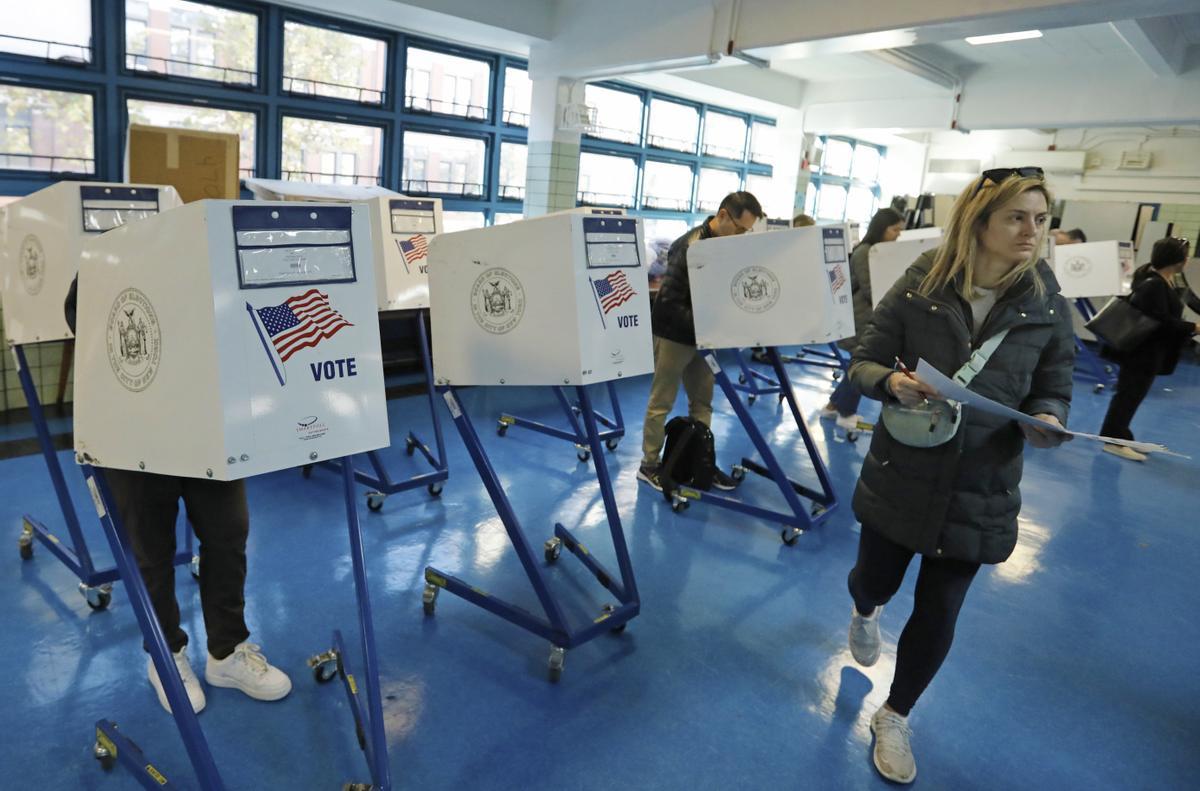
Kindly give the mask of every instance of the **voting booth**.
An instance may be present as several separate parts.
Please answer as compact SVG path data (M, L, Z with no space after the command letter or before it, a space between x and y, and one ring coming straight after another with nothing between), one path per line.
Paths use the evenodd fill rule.
M151 607L102 468L229 481L384 447L389 439L377 318L370 218L364 206L204 200L110 231L85 245L80 267L75 447L149 649L202 788L223 787ZM310 659L320 681L342 676L375 787L390 787L371 614L351 466L343 463L343 486L365 670L355 683L339 632L333 632L333 648ZM124 738L109 721L98 722L96 755L107 754L140 771L126 749L113 749Z
M782 231L712 238L695 242L688 250L688 268L697 344L714 375L762 461L745 458L732 471L739 480L748 470L773 481L789 507L783 511L772 510L749 501L681 485L666 492L675 512L683 511L694 499L782 524L781 539L790 546L802 532L823 521L837 504L823 459L809 434L777 346L830 342L855 334L848 265L848 230L843 226L813 226ZM712 349L731 349L744 375L749 371L739 348L760 345L774 371L779 400L786 400L797 430L803 440L820 487L816 490L787 477L738 392L759 392L735 385L723 370ZM811 510L799 501L800 495L811 501Z
M892 242L880 242L871 247L868 254L868 266L871 285L872 307L876 307L891 288L918 259L927 252L938 248L941 243L940 233L938 236L925 236L909 239L902 238Z
M643 259L643 233L640 221L632 217L555 214L496 227L463 231L438 237L431 243L430 278L435 378L440 385L584 385L653 372L649 295Z
M5 214L4 254L0 256L0 294L3 300L4 330L9 343L21 345L70 338L71 333L65 322L63 304L71 283L78 271L81 252L85 245L104 232L182 205L175 188L168 186L64 181L45 188L7 206Z
M182 476L232 480L383 447L389 443L378 330L369 217L362 206L202 201L98 237L84 249L79 286L76 451L100 466Z
M423 600L426 615L433 615L439 592L444 589L534 634L550 640L549 679L560 679L567 650L610 631L620 631L641 610L636 583L602 446L602 437L586 385L650 373L653 367L648 295L641 220L622 216L572 212L555 214L494 227L437 236L430 249L430 281L435 375L455 423L542 608L543 616L509 603L433 566L426 567ZM594 459L596 475L619 570L613 574L561 523L541 548L546 563L554 563L565 547L618 602L606 604L583 626L572 626L514 510L509 496L482 444L456 388L466 385L574 386L581 428L578 437L562 432L563 438L578 439Z
M1053 267L1063 296L1069 299L1112 296L1128 292L1133 269L1133 242L1123 241L1099 241L1055 246L1053 257Z

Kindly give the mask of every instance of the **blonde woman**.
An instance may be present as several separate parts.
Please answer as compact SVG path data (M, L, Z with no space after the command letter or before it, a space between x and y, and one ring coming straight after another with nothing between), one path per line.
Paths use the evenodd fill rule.
M898 640L895 673L887 702L872 716L874 766L890 781L910 783L916 774L907 716L949 652L958 612L979 566L1006 561L1016 545L1024 442L1039 448L1056 447L1066 436L962 407L961 413L943 413L942 431L911 432L912 422L888 421L889 413L909 417L925 415L931 406L949 409L934 388L911 372L922 358L947 376L967 376L969 389L1008 406L1065 426L1070 402L1074 350L1070 312L1049 266L1038 258L1052 201L1040 168L987 170L957 198L941 247L920 257L884 297L860 338L848 375L863 394L884 402L884 418L877 427L853 499L854 512L862 525L857 561L847 580L854 604L848 641L855 661L869 667L880 657L880 612L900 586L913 555L921 555L913 611ZM969 359L977 372L966 374Z

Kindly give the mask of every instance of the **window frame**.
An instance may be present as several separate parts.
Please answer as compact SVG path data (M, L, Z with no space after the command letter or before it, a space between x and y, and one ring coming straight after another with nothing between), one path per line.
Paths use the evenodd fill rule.
M78 181L101 180L101 162L103 155L101 147L101 127L103 120L105 93L101 87L87 87L63 83L53 80L42 80L35 82L3 82L8 87L33 90L41 90L88 95L92 100L92 142L93 152L91 173L67 171L0 168L0 192L5 192L5 183L33 182L38 184L31 192L60 180L74 180Z
M198 86L219 86L221 89L262 94L266 92L263 76L265 70L266 46L264 30L268 20L267 10L260 5L222 0L188 0L200 4L253 15L257 18L256 46L256 71L251 84L231 83L190 76L129 68L125 22L126 18L125 10L127 0L120 0L111 4L120 23L114 31L117 57L117 72L120 76L151 80L155 82L177 82L182 84ZM104 1L100 0L97 4L104 7ZM95 13L92 20L95 25Z
M309 101L327 102L352 108L363 108L387 110L395 110L396 57L395 52L401 38L393 31L355 23L332 17L289 9L283 10L278 27L279 44L272 64L278 76L276 88L281 96ZM350 35L382 41L385 45L384 62L384 80L380 102L372 102L291 91L284 88L284 81L290 77L284 73L284 51L286 28L288 22ZM339 86L371 91L376 90L362 86Z
M425 119L426 124L442 125L449 121L455 121L496 126L497 110L496 103L498 95L502 96L503 76L500 72L506 59L498 55L433 40L414 37L405 37L403 51L398 53L398 74L406 75L409 48L416 48L444 55L483 62L489 66L487 111L482 118L414 109L408 106L407 84L403 86L403 96L397 96L396 107L401 113Z
M811 210L809 211L806 188L805 210L820 222L848 222L846 212L850 202L850 190L855 187L866 188L873 195L875 205L871 213L872 215L880 209L881 191L879 176L886 158L887 150L885 146L840 135L816 135L824 151L827 147L828 141L832 140L848 143L851 147L850 172L846 177L824 173L824 153L820 168L810 172L809 183L814 189ZM818 217L817 209L820 204L820 191L823 185L836 185L846 189L846 200L840 221ZM853 178L853 162L859 146L864 146L877 150L879 157L879 167L874 181L868 182Z

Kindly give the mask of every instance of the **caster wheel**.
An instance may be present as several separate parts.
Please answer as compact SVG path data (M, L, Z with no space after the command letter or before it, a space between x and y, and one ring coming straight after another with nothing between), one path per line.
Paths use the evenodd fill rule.
M498 436L505 436L509 427L509 423L502 420L498 422L497 431Z
M436 604L439 588L430 584L426 584L422 595L423 609L425 616L432 616L435 611Z
M200 559L198 555L193 555L193 556L189 564L189 570L192 577L196 580L200 580Z
M790 546L794 545L797 541L801 533L800 529L793 528L781 530L781 538L784 544Z
M747 399L749 405L753 405L757 399L757 395L749 395Z
M313 469L313 465L304 465L301 467L301 471L303 478L307 479L311 477Z
M1093 393L1098 394L1102 393L1105 387L1103 384L1096 384L1093 388Z
M114 766L116 761L115 756L112 755L107 748L103 746L98 741L93 744L93 757L100 762L102 768L107 771L111 770Z
M579 448L577 451L577 457L580 462L586 462L590 460L591 456L590 450L583 448Z
M100 611L106 609L110 604L112 596L112 588L111 584L105 584L94 587L88 587L81 583L79 587L81 593L84 597L88 605L93 611Z
M619 438L610 438L604 442L606 447L609 451L615 451L618 446L620 441Z
M836 382L840 380L842 376L842 371L834 371L832 374L832 379Z
M852 443L856 441L860 433L856 430L851 431L847 431L846 436L847 441Z
M413 456L415 452L416 447L416 443L410 437L406 442L406 455Z
M731 469L731 477L736 481L741 481L745 479L746 475L746 468L741 465L734 465Z
M626 630L627 622L610 629L610 633L615 634L621 634ZM612 613L615 609L613 605L609 604L604 604L602 610L606 613Z
M544 544L544 556L547 563L554 563L560 557L562 549L562 543L559 538L555 537L547 540Z
M373 512L379 512L382 508L387 495L377 492L372 492L367 495L367 500L366 500L368 509Z
M34 553L32 541L21 540L19 543L19 555L22 560L28 560L32 559Z
M434 497L439 497L443 490L443 484L440 482L436 482L428 485L427 490L430 495Z
M687 509L689 505L688 499L680 497L673 500L671 506L673 512L679 513Z
M551 683L557 683L561 678L562 673L565 661L565 649L554 645L551 650L548 662L548 677Z
M744 374L739 374L738 379L739 384L746 384L746 378Z
M313 658L308 661L312 668L314 680L320 684L324 684L334 679L338 674L340 669L337 656L331 651Z

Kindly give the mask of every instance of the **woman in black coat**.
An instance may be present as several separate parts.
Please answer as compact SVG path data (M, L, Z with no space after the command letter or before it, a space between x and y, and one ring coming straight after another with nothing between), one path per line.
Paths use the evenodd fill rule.
M1107 349L1104 355L1120 364L1117 386L1100 432L1103 436L1130 440L1134 438L1130 428L1131 421L1138 407L1148 393L1157 375L1168 375L1174 372L1184 345L1188 338L1200 331L1200 325L1182 319L1183 301L1173 284L1174 277L1181 273L1188 259L1189 245L1185 239L1165 238L1154 243L1150 264L1135 273L1130 304L1160 322L1160 327L1143 343L1131 350L1121 353ZM1104 450L1125 459L1145 462L1147 456L1127 447L1105 443Z
M919 435L895 437L884 420L877 424L853 499L854 513L862 524L857 560L848 580L853 603L849 640L852 655L860 665L873 665L881 653L880 612L899 588L914 554L922 556L912 613L897 643L895 673L887 702L872 716L874 766L890 781L908 783L916 777L907 715L947 656L965 594L981 564L1004 562L1016 544L1024 444L1053 448L1067 435L963 407L945 442L931 446ZM923 255L888 292L861 333L848 375L866 396L916 409L939 394L910 372L922 358L949 377L955 374L989 338L1000 342L969 384L970 390L1009 407L1065 426L1071 397L1074 345L1070 310L1048 265L1039 259L1051 202L1039 168L988 170L957 198L940 248Z

